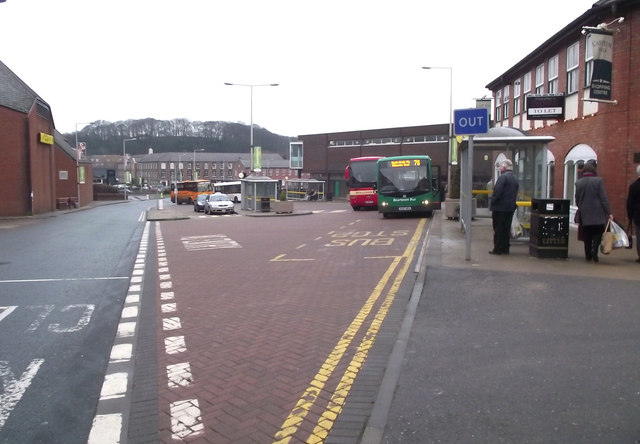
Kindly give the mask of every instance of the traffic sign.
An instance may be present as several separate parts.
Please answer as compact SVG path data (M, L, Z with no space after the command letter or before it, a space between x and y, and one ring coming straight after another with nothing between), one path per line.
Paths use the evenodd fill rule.
M489 124L488 109L484 108L472 108L468 109L454 110L454 131L456 135L463 135L484 134L488 132Z

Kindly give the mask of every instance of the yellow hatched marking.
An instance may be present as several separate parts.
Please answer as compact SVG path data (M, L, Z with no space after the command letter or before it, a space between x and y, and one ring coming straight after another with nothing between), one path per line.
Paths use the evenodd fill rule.
M426 220L422 218L402 256L393 256L393 260L361 309L340 339L288 416L282 425L280 431L276 433L274 443L289 443L317 399L326 382L333 372L386 286L398 265L403 258L407 259L406 263L401 272L396 278L388 295L359 347L357 352L335 391L327 408L319 421L324 427L316 426L317 434L315 429L308 442L323 442L339 413L353 381L366 357L368 351L372 345L380 324L384 318L390 305L409 266L409 260L415 249ZM371 335L372 330L376 332Z

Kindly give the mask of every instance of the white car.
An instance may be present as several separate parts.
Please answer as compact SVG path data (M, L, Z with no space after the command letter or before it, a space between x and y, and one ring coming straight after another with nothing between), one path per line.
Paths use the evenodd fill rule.
M230 214L234 213L234 203L229 198L226 194L218 193L209 194L205 200L204 205L204 213L206 214L223 213Z

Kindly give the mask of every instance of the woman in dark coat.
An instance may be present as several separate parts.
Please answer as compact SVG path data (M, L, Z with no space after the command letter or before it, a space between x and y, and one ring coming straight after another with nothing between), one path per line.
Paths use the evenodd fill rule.
M635 228L636 242L636 250L639 258L635 261L640 263L640 165L635 170L639 178L630 185L626 203L628 220L633 222Z
M580 214L580 222L582 226L585 256L587 261L591 261L598 262L598 250L605 228L608 219L613 219L602 179L596 175L596 171L595 166L591 163L586 163L583 168L582 173L582 177L575 183L575 201Z

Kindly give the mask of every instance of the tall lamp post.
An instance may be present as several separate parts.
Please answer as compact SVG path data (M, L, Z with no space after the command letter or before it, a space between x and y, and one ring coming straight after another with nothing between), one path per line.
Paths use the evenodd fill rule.
M129 141L134 141L138 139L136 138L131 138L127 139L124 139L123 142L123 182L125 186L124 189L124 199L127 200L126 176L126 142Z
M196 166L195 168L196 160L195 153L205 151L204 149L194 149L193 152L193 156L192 175L192 179L195 180L197 179L196 174Z
M433 70L437 69L442 70L449 70L449 114L448 149L448 157L447 180L447 186L449 189L451 182L451 166L454 164L452 148L453 132L453 120L452 97L452 67L440 67L426 66L421 69L429 70Z
M275 87L280 85L278 83L264 84L242 84L226 82L224 84L228 86L235 86L250 87L250 151L251 159L250 163L251 167L251 173L254 169L254 158L253 151L254 147L253 138L253 87L263 87L268 86Z

